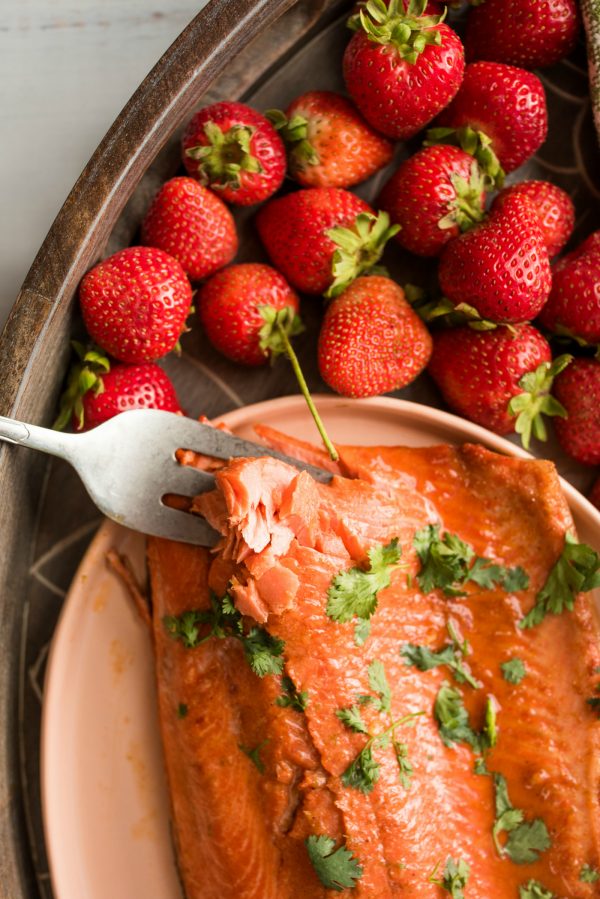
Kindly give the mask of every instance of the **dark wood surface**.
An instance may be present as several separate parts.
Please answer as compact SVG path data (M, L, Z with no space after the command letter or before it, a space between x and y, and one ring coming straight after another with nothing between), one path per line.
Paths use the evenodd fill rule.
M0 413L40 423L50 422L68 357L68 337L80 328L74 300L78 279L96 259L136 240L138 225L157 186L180 168L178 133L194 105L220 98L244 98L260 109L284 105L305 88L341 89L340 59L348 38L339 15L346 0L316 2L285 0L212 0L148 77L103 142L68 199L33 266L0 341ZM0 898L51 897L40 815L38 747L44 671L49 642L73 572L98 523L98 516L70 469L19 449L0 446L0 721L6 738L0 745ZM542 73L550 108L550 137L545 147L518 177L548 177L567 189L577 203L578 220L575 242L600 224L600 165L587 92L585 60L581 46L571 60ZM257 400L298 392L291 371L283 359L274 366L247 372L218 356L196 326L184 339L184 356L164 361L189 414L214 416ZM322 301L304 298L302 312L307 328L296 344L312 390L325 390L316 370L314 343L322 311ZM392 246L384 261L401 282L431 283L435 275L431 263L422 264ZM242 238L239 260L264 259L252 223L253 209L235 213ZM569 463L553 443L539 452L555 459L562 472L584 490L594 473ZM426 376L396 396L438 406L440 398ZM373 200L385 174L360 187L361 196ZM398 159L413 152L417 144L398 147Z

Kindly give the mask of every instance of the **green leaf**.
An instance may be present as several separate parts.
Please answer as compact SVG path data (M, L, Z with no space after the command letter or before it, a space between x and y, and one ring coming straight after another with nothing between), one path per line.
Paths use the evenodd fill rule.
M407 665L413 665L422 671L427 671L442 665L449 667L458 683L466 683L475 688L479 688L480 684L472 675L462 660L462 654L455 643L447 644L439 651L433 651L424 646L406 644L401 650L401 654L405 659Z
M506 779L500 773L494 773L496 819L493 828L493 837L496 848L500 856L507 856L517 864L528 864L538 860L540 853L550 848L551 842L547 829L542 819L535 819L529 822L524 821L524 814L522 810L514 808L508 794ZM503 847L500 843L497 836L503 831L508 834L508 838Z
M461 692L445 681L440 687L434 705L434 716L438 724L440 736L445 745L450 747L454 743L464 742L479 751L480 739L470 726L468 712L464 706Z
M337 709L335 714L342 722L348 728L357 733L369 734L367 726L362 718L359 707L356 705L351 706L353 707Z
M329 298L338 296L359 276L370 272L378 263L388 240L400 231L400 226L390 224L389 214L380 211L377 215L362 212L358 214L352 228L340 226L329 229L325 233L336 246L332 259L332 282L324 295Z
M568 532L565 536L565 543L561 555L552 568L543 586L536 596L534 607L519 622L520 628L528 628L540 624L547 614L560 614L566 610L572 611L576 597L579 593L589 591L600 585L600 555L588 545L580 543Z
M519 658L515 657L500 665L501 670L504 678L507 682L515 685L519 684L526 674L526 669L523 661Z
M177 709L177 717L181 719L185 718L188 713L188 706L184 703L179 703Z
M408 757L408 747L406 743L394 740L393 745L394 750L399 769L399 780L404 789L409 790L414 772L413 766Z
M475 774L485 776L492 774L488 769L486 760L484 756L480 756L475 759L474 767L473 769Z
M362 647L370 635L371 627L371 621L362 618L355 627L354 634L354 642L356 646Z
M529 448L532 431L539 440L546 440L546 431L543 421L542 415L566 417L567 413L564 407L550 393L555 377L569 365L573 358L571 355L565 354L558 357L552 362L543 362L534 371L525 373L517 383L522 392L511 399L507 408L508 414L516 417L515 428L516 433L520 434L523 446Z
M341 572L335 576L328 591L327 615L334 620L340 622L348 622L355 616L362 619L369 619L376 610L378 592L390 585L391 572L400 559L401 550L398 544L398 539L394 538L388 545L371 548L368 554L370 566L367 571L357 567Z
M538 881L531 880L526 884L519 887L519 899L556 899L555 894L548 890Z
M198 162L198 179L205 185L209 184L215 191L227 188L238 190L242 187L241 175L245 172L260 174L264 171L259 159L252 154L252 138L256 128L243 125L234 125L225 132L214 122L209 122L203 127L207 143L187 148L184 154Z
M310 860L321 883L327 888L339 892L356 887L356 882L362 877L363 870L358 861L346 847L344 842L336 850L334 840L325 835L310 835L305 842Z
M419 584L424 593L429 593L437 588L442 589L445 594L451 596L463 595L459 588L463 584L468 573L468 567L474 555L473 549L456 535L447 532L440 538L440 525L429 525L415 532L413 544L421 563L421 568L417 576Z
M380 774L380 764L373 758L372 747L372 741L370 740L363 749L350 764L343 773L341 778L344 785L356 789L365 794L372 792Z
M581 869L579 877L580 882L587 883L594 883L600 880L600 872L598 869L587 864L585 864Z
M480 169L487 178L487 190L500 189L504 183L505 173L493 148L491 139L484 132L475 130L468 126L458 128L443 127L428 129L424 146L431 146L442 143L459 147L474 157L478 164Z
M282 679L282 688L284 692L274 701L276 705L282 707L290 707L300 712L304 712L308 704L308 692L304 691L298 692L296 686L290 677L284 676Z
M486 700L485 718L483 730L480 736L480 748L484 751L491 749L496 745L498 736L497 719L497 708L495 702L492 697L488 696Z
M500 586L508 592L513 592L527 588L529 584L529 578L526 572L519 566L511 568L494 563L487 559L481 557L477 557L467 576L466 581L472 581L485 589L493 589Z
M287 354L287 347L282 334L282 330L290 340L305 330L300 318L292 306L288 306L278 310L269 305L257 305L257 310L265 322L259 331L259 347L272 362L279 356Z
M104 391L103 375L110 372L110 363L104 351L94 345L88 347L77 341L70 342L76 358L71 365L67 378L67 384L60 398L59 413L52 426L56 430L63 430L73 422L79 431L85 426L83 399L88 392L92 392L96 397Z
M253 671L261 678L269 674L282 674L284 662L283 656L284 641L271 635L261 627L253 627L242 640L245 656Z
M391 710L391 691L387 680L383 663L379 660L375 659L370 665L368 670L369 684L372 691L378 694L379 698L376 702L376 707L379 711L389 713Z
M448 857L441 879L437 879L434 872L429 879L430 882L440 886L451 895L452 899L465 899L465 894L464 890L467 884L470 874L470 867L468 863L462 859L455 859Z
M269 741L268 737L254 748L248 747L242 744L238 744L238 748L249 758L258 770L260 774L264 774L265 770L265 766L260 757L260 753L262 749Z

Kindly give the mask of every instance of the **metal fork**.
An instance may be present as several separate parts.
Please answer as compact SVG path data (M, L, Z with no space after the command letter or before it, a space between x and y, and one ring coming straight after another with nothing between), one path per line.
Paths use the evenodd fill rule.
M106 516L123 525L143 533L204 546L213 546L220 536L203 518L164 505L164 494L196 495L215 487L213 474L179 464L175 456L177 449L186 449L217 458L271 456L310 473L316 480L327 482L332 478L330 473L260 445L230 435L223 431L188 418L157 410L132 410L121 414L90 431L78 434L66 434L0 416L0 440L31 448L63 458L75 468L94 503Z

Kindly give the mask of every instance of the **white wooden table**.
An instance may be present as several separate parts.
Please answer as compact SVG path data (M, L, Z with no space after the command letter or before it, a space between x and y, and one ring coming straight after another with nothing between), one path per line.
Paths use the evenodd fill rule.
M30 265L64 199L110 124L151 67L207 0L46 0L3 0L0 36L0 111L2 118L2 161L0 167L0 330Z

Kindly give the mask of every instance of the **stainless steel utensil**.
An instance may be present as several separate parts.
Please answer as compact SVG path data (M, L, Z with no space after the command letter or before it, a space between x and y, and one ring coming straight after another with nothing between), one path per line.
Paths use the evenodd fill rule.
M220 536L203 518L166 506L162 500L167 493L192 496L214 488L214 475L178 463L175 454L178 449L186 449L217 458L272 456L309 473L317 480L327 482L332 477L330 473L254 443L244 440L192 419L157 410L130 410L87 432L68 434L24 423L0 416L0 440L28 447L63 458L75 468L94 503L108 517L127 527L152 535L204 546L213 546Z

